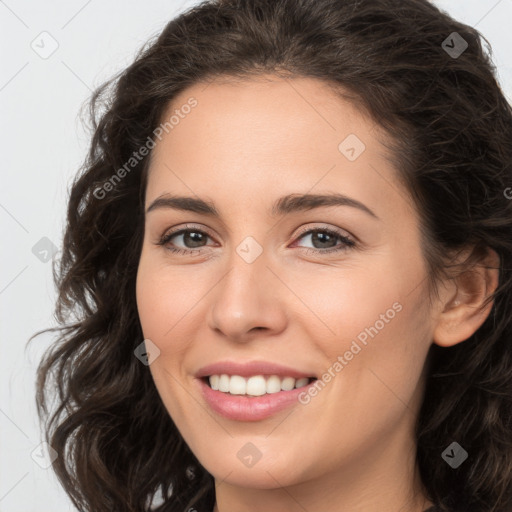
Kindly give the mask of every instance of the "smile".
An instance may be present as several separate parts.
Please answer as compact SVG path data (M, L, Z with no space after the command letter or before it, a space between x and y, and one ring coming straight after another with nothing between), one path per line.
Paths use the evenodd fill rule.
M195 379L199 385L201 394L208 408L219 415L230 420L245 422L261 421L293 406L300 405L299 395L307 391L318 380L314 378L304 378L296 379L289 377L280 378L275 375L267 376L257 375L246 379L241 376L222 374ZM247 395L247 386L251 392L257 391L261 393L264 383L266 392L259 395ZM216 383L218 377L217 384L227 390L214 389L208 381L212 380ZM270 386L271 391L267 393L267 386ZM277 390L278 382L281 389Z
M213 363L199 369L195 374L200 393L209 409L225 418L237 421L257 421L265 419L281 411L294 405L300 405L298 398L299 394L305 392L317 379L314 371L300 369L274 362L266 361L235 361L231 360Z
M308 385L315 378L311 377L306 377L297 379L293 377L281 377L277 375L271 375L266 377L262 375L258 375L247 377L243 377L239 375L216 374L208 377L207 382L211 389L233 395L260 396L267 394L273 394L282 391L288 391Z

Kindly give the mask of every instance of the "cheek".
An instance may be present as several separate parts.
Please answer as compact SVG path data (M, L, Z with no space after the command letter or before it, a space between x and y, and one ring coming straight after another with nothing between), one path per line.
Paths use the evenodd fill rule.
M306 305L316 318L311 319L316 328L317 335L310 333L313 339L318 338L319 328L330 340L330 352L347 350L352 340L358 339L362 343L375 337L386 331L393 324L400 323L402 314L404 294L404 286L400 276L395 275L391 266L381 261L381 265L376 264L365 268L351 268L321 276L316 275L314 279L302 279L300 285L295 285L298 296L307 298Z
M138 268L136 286L136 296L138 312L144 336L155 342L163 352L170 351L180 351L183 347L179 344L190 338L182 333L187 325L191 326L191 320L197 312L197 306L204 294L201 284L202 280L198 279L185 269L177 267L173 270L155 257L145 256L143 252Z
M136 296L138 312L143 332L145 337L155 341L159 340L163 334L169 327L166 317L163 313L168 309L172 311L168 306L172 298L169 293L158 278L159 273L146 264L143 257L138 269L136 285Z
M180 387L176 382L183 379L183 355L187 347L187 340L191 338L183 331L189 320L187 313L191 308L188 303L188 291L183 291L183 284L166 268L156 258L146 255L143 250L139 264L136 282L136 298L139 318L145 339L151 340L158 348L160 352L158 357L150 364L149 368L156 387L170 415L179 423L184 416L183 405L175 398L179 395Z
M340 382L351 397L352 402L351 407L359 408L364 403L358 415L361 428L372 430L372 426L364 423L365 410L372 410L376 416L389 424L407 408L413 410L420 397L419 385L425 360L430 344L430 330L423 291L417 290L415 294L409 294L410 288L404 288L400 294L399 290L392 294L380 293L367 311L365 320L357 326L352 327L351 336L346 339L343 355L347 363L343 370L344 380Z
M364 272L352 272L349 283L339 283L340 287L344 286L343 295L337 299L333 297L331 303L340 305L338 316L338 330L343 329L341 336L359 341L365 346L371 343L376 351L386 351L378 356L387 358L396 353L409 352L415 341L422 340L422 333L426 327L425 319L427 315L425 309L426 299L424 263L419 252L407 251L399 245L392 252L365 266Z
M347 391L351 398L346 405L351 408L358 407L354 404L371 404L377 411L387 403L395 401L400 405L393 393L408 401L416 388L430 344L431 328L428 313L427 291L423 265L420 255L402 252L406 255L398 258L395 253L361 269L352 268L332 279L315 279L317 294L308 305L329 328L330 334L326 337L318 335L318 330L309 329L309 338L316 341L329 360L330 372L336 375L332 380L332 390L342 395ZM305 287L301 292L306 295ZM339 364L334 367L336 360Z

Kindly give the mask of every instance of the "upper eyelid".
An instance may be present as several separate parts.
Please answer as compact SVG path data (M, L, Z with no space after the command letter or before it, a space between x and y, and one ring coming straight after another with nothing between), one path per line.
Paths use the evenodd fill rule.
M322 225L318 226L307 226L299 230L295 235L295 237L304 235L304 234L316 231L322 231L322 230L334 232L339 236L351 239L352 240L357 241L357 238L348 231L338 227L334 227L327 225Z
M209 230L203 226L185 225L186 226L179 227L175 229L173 228L163 233L161 238L182 234L183 232L196 230L197 231L203 232L211 238L215 238Z

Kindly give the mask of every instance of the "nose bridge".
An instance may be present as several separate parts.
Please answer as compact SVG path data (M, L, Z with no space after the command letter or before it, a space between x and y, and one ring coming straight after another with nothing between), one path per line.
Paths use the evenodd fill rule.
M268 256L261 245L252 237L248 236L237 246L233 248L229 258L228 270L217 286L212 305L210 319L210 326L216 330L223 332L226 336L242 340L247 333L255 328L262 328L273 331L283 328L286 316L279 298L278 288L279 284L277 279L267 266L270 262Z

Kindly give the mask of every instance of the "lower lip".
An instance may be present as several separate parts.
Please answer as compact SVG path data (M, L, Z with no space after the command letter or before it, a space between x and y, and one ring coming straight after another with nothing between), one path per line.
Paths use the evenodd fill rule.
M275 393L252 397L221 392L213 389L201 379L197 379L199 383L203 396L212 410L229 419L239 421L259 421L271 416L289 407L294 404L299 404L298 395L308 389L315 381L305 386L287 391L282 391Z

